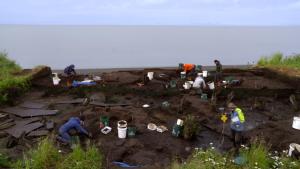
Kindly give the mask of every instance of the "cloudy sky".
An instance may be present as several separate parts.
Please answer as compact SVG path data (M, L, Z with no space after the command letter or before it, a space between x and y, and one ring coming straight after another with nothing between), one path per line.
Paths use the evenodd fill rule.
M0 0L1 7L0 14L0 24L42 24L85 25L300 25L300 0Z

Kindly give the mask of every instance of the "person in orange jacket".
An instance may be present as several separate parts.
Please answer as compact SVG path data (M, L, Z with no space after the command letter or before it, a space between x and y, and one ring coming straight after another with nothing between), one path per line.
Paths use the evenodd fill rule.
M180 63L179 65L179 69L182 71L186 72L187 76L189 74L193 75L195 72L196 65L194 64L186 64Z

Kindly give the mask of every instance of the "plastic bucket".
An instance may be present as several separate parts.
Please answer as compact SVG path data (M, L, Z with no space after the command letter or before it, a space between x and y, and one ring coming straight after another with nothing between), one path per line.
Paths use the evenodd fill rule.
M109 117L105 116L101 116L100 119L100 120L104 126L109 126Z
M181 72L180 75L181 75L181 79L185 79L186 77L186 72Z
M177 119L177 123L176 124L180 126L183 126L183 120L179 119Z
M292 152L295 150L290 144L289 147L288 156L292 157L290 156L292 156Z
M208 71L203 71L202 74L203 72L203 77L207 77L208 75Z
M293 122L292 128L293 127L295 129L300 130L300 117L294 117Z
M118 137L122 139L126 138L127 132L127 127L118 127Z
M147 75L150 81L151 79L152 81L154 74L154 72L148 72Z
M184 86L183 84L184 89L188 90L189 89L191 88L191 83L189 82L185 82Z
M180 126L176 124L173 126L172 133L172 135L176 137L179 137L182 129L182 126Z
M214 90L215 88L214 82L212 82L208 84L210 90Z
M176 87L176 83L178 83L174 80L171 80L170 82L170 86L171 88L175 88Z
M119 127L122 128L127 128L127 122L124 120L120 120L122 121L118 121L118 129Z
M127 133L128 137L132 137L130 138L135 137L136 133L136 127L132 126L129 126L128 129Z
M204 94L201 94L201 100L207 100L208 98L206 93L202 93Z

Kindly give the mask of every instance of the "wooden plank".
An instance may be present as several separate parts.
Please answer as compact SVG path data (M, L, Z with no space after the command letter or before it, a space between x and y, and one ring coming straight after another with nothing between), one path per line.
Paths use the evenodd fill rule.
M124 106L129 106L132 104L124 103L108 104L106 103L93 101L89 103L89 104L97 106L105 107L109 107Z
M5 120L5 121L0 123L0 127L1 126L14 121L13 119L9 119Z
M25 109L17 107L10 107L12 108L7 108L0 111L2 111L8 113L13 114L20 117L31 117L42 116L55 115L57 114L57 110L51 110L35 109Z
M59 101L58 101L53 104L79 104L83 103L84 99L85 98L77 98L79 99L74 99Z
M32 131L37 129L43 126L44 124L40 122L33 122L35 123L31 123L23 126L16 126L10 129L6 130L7 133L16 138L20 138L21 137L23 133L27 134Z
M27 102L22 103L20 106L20 107L34 109L41 109L46 107L46 104L34 102L25 101Z
M48 135L49 131L47 130L36 130L38 131L33 131L28 134L27 136L32 137L37 137L44 136Z
M52 121L47 121L46 124L46 129L51 130L54 128L54 122Z

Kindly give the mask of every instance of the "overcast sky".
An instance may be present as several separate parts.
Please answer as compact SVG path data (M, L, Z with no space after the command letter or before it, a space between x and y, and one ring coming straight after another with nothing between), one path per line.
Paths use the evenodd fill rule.
M0 24L39 24L80 25L300 25L300 0L0 0L1 7L0 14Z

